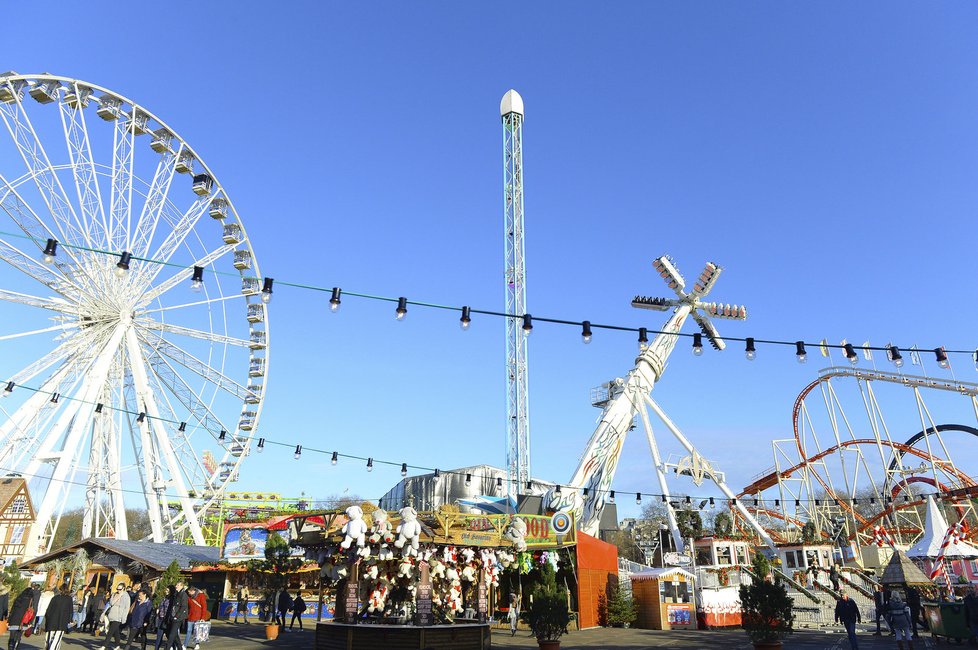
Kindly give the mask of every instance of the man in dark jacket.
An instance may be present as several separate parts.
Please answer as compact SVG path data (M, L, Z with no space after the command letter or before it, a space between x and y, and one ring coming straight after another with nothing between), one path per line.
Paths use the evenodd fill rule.
M184 580L180 580L175 583L175 593L170 602L169 610L166 617L169 627L165 643L165 650L183 650L183 645L180 639L180 629L188 617L189 611L189 599Z
M969 629L974 634L978 637L978 595L976 595L975 588L971 587L968 592L963 601L965 618L966 623Z
M34 590L29 586L18 595L11 606L9 618L9 631L8 650L16 650L20 645L21 638L24 628L29 627L24 622L24 618L27 611L31 606L34 598Z
M845 627L852 650L858 650L858 641L855 631L855 624L861 621L861 616L855 602L850 599L845 592L837 602L834 617L837 624L841 622Z
M884 616L890 599L891 593L889 589L885 590L881 585L877 585L874 593L875 619L877 629L874 635L881 636L881 630L880 621L881 619L886 623L889 631L889 623Z
M68 584L62 584L57 595L52 598L48 606L44 620L46 635L46 648L53 650L59 650L64 635L72 622L74 611L74 604Z
M913 637L918 639L919 635L917 629L918 624L922 622L921 614L922 610L920 593L915 587L908 587L906 590L906 601L911 611L913 630Z

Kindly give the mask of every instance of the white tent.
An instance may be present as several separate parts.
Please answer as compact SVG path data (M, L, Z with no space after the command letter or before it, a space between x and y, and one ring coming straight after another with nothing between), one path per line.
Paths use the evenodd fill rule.
M932 495L926 495L927 507L924 533L920 540L906 552L909 558L936 559L947 531L948 525ZM945 552L945 557L949 559L966 558L978 558L978 549L968 543L959 541L951 543Z

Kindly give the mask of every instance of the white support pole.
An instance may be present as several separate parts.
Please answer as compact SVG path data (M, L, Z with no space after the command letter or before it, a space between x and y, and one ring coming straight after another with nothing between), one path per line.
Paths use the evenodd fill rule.
M633 407L640 415L650 449L661 492L665 499L666 511L671 535L678 551L683 552L685 543L679 530L675 513L670 502L670 492L665 473L665 468L661 458L647 411L644 404L644 399L642 395L632 395Z
M727 487L726 483L711 473L710 478L724 494L735 506L748 523L750 523L764 543L772 549L776 548L775 543L764 529L737 498L734 493ZM695 448L681 432L678 428L652 398L646 395L645 400L649 407L653 410L684 448L691 453L699 454Z
M53 514L60 490L69 473L79 460L78 448L84 434L89 428L95 400L101 391L128 324L120 323L91 366L91 370L86 373L79 399L75 400L67 407L66 411L73 407L79 411L73 422L50 479L49 487L37 512L37 517L26 545L25 556L30 557L36 555L42 543L47 546L48 525ZM27 475L35 475L41 461L36 456L28 466ZM41 448L46 446L49 452L53 442L50 437Z
M155 435L155 441L162 457L165 462L183 514L196 545L205 545L205 540L185 483L180 465L177 459L162 421L160 411L153 391L149 384L148 375L135 334L131 329L127 335L127 345L129 352L129 358L138 397L146 406L146 411L151 421L151 429Z

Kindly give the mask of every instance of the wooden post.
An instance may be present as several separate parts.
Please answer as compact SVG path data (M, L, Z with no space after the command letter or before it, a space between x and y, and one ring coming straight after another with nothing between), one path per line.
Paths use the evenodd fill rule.
M320 574L319 583L318 596L317 619L317 623L322 620L322 611L324 603L323 582L324 582L322 577Z

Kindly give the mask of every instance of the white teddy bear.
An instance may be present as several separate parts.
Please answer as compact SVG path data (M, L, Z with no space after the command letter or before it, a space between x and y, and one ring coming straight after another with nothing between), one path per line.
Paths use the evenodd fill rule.
M340 545L342 549L349 549L355 541L358 549L365 546L365 538L367 530L367 524L363 519L363 510L358 506L350 506L345 510L348 520L343 526L341 531L344 535L344 539Z
M436 558L432 558L429 562L430 568L430 575L432 579L443 579L446 575L446 566Z
M476 578L476 570L474 564L468 564L462 569L461 574L461 579L467 582L475 582Z
M514 549L518 552L525 552L527 548L525 538L527 531L527 526L524 520L517 517L513 517L503 532L502 538L513 542Z
M421 534L421 525L417 518L417 511L412 507L408 506L401 509L399 513L401 517L401 521L396 530L399 538L393 543L396 548L402 549L402 557L414 556L418 555L420 532Z
M384 510L379 508L372 513L373 524L369 541L372 545L380 543L386 544L393 541L393 537L391 533L391 525L388 520L388 513Z
M409 579L413 577L414 562L410 556L405 556L399 564L398 577L404 577Z
M461 553L466 564L472 563L475 556L475 551L471 548L466 548L461 551Z
M496 555L499 563L501 567L505 569L508 568L513 564L514 564L516 559L514 555L500 549Z

